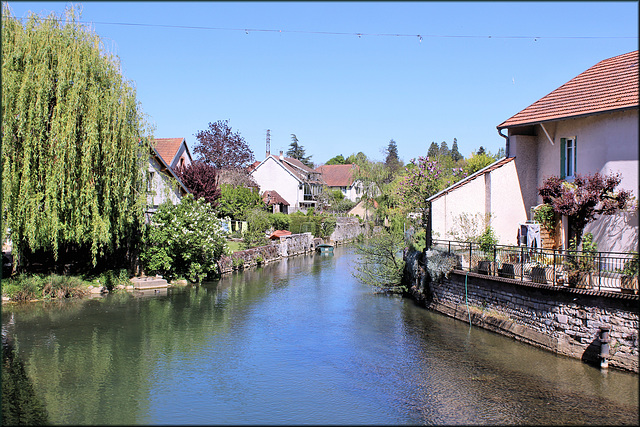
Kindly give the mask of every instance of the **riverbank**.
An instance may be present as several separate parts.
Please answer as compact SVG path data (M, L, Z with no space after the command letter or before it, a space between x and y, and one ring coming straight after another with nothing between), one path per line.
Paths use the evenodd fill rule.
M638 373L638 296L531 283L455 270L448 277L436 282L429 282L425 272L422 252L411 252L406 255L405 279L409 289L409 295L421 305L429 309L485 329L501 334L554 353L578 359L599 366L604 358L610 367ZM603 330L608 330L609 351L601 357Z

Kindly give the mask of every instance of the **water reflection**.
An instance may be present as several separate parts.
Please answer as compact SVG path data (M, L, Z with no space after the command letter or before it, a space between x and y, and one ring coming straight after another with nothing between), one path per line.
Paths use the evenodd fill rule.
M123 293L89 301L6 307L3 311L3 328L11 334L37 391L46 403L51 421L58 424L528 424L636 424L638 420L638 376L614 371L604 376L596 369L575 360L554 355L425 310L402 298L376 295L352 279L353 252L341 246L332 257L306 255L231 275L217 282L168 290L166 294L142 296Z

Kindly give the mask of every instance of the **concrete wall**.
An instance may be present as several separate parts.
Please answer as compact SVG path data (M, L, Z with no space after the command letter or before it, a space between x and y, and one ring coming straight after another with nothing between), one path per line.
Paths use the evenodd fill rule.
M600 342L599 337L599 326L611 326L609 361L609 367L638 372L638 295L558 287L486 276L454 270L448 278L436 283L428 281L420 262L421 252L410 252L405 257L407 263L403 280L411 290L411 295L427 308L466 322L471 318L472 325L488 329L549 351L599 365Z
M517 244L516 239L519 223L526 221L527 217L522 196L520 192L519 178L516 170L515 163L511 161L488 173L481 175L433 201L432 206L432 230L437 234L437 239L454 240L452 233L459 224L455 220L465 213L472 215L491 213L491 224L501 244Z

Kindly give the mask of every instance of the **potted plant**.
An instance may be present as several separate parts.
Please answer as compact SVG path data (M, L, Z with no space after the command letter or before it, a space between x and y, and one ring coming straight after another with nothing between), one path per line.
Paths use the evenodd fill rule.
M478 272L482 274L492 274L492 267L495 263L493 258L494 256L494 250L498 240L491 226L488 226L478 240L481 255L481 259L478 263Z
M638 274L640 266L639 258L637 252L633 252L633 257L625 262L624 266L621 272L622 273L621 282L621 291L624 293L631 293L638 294Z
M592 285L592 274L595 270L595 262L597 255L597 244L593 241L593 237L592 233L588 233L583 237L582 246L582 251L578 252L576 249L576 243L574 238L570 242L570 253L567 255L564 263L569 286L581 288L590 288Z

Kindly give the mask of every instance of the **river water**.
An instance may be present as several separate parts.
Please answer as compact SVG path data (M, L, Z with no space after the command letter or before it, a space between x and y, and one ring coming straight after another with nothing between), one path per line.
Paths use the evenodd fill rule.
M351 248L339 246L333 255L305 255L229 276L217 282L136 297L120 293L90 301L4 306L2 314L3 329L13 340L38 395L45 401L51 422L58 424L261 424L390 424L471 424L634 425L638 423L638 375L611 370L607 373L576 360L557 356L416 306L410 299L376 294L351 276L356 257Z

